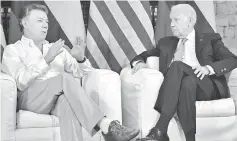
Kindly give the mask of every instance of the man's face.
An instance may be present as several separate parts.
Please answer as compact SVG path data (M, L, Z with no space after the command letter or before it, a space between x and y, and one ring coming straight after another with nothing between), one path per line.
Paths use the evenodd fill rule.
M28 16L26 17L25 18L25 24L23 25L24 27L24 32L27 32L27 35L31 38L36 41L40 41L45 40L47 34L48 28L48 18L46 13L40 10L32 10Z
M173 35L180 38L185 37L187 36L189 31L190 31L190 20L185 15L178 11L171 11L170 15L171 23L171 29L173 33Z

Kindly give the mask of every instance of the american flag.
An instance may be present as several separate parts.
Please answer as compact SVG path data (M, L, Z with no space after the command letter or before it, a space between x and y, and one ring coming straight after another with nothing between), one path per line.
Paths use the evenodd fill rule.
M87 45L89 54L89 58L94 66L101 68L110 69L115 71L120 72L122 68L129 64L129 61L138 54L146 50L154 47L154 32L153 27L151 21L151 15L149 1L91 1L90 10L90 14L88 26L87 37Z
M3 29L2 24L0 24L1 36L1 45L0 52L1 58L0 56L0 61L1 63L3 52L3 50L6 45L5 35Z
M9 34L9 43L13 43L21 38L21 34L19 29L17 17L19 17L20 9L27 4L32 3L39 3L47 6L49 10L48 19L49 17L49 27L48 34L46 38L49 42L54 42L61 37L70 48L77 42L84 43L87 45L86 52L87 57L95 68L110 69L119 73L121 69L129 65L130 60L138 54L144 51L155 47L155 43L161 38L172 34L170 30L170 25L169 14L171 6L180 3L187 3L194 7L197 13L197 22L195 29L200 32L215 32L215 18L213 1L158 1L158 5L156 23L156 29L153 29L151 18L150 1L134 1L126 0L128 1L105 0L103 1L90 1L90 7L87 32L85 29L80 1L16 1L12 2L12 7Z
M13 2L11 16L9 39L9 43L13 43L21 38L21 34L18 25L17 17L19 16L20 9L27 4L32 3L38 3L46 5L49 9L48 19L49 17L49 30L46 39L53 42L60 38L64 39L69 47L72 47L78 37L85 42L86 41L87 46L86 53L87 57L95 68L110 69L120 73L122 67L129 65L129 61L135 56L143 51L154 47L154 30L151 21L151 15L149 1L91 1L90 6L87 36L85 30L80 1L42 1L38 2L28 1L17 1Z

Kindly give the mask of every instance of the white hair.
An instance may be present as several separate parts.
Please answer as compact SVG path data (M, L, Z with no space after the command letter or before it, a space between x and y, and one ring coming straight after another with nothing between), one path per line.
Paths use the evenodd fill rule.
M178 11L185 15L185 16L193 18L194 22L195 23L196 23L197 17L196 12L193 7L188 4L180 4L172 6L171 11Z

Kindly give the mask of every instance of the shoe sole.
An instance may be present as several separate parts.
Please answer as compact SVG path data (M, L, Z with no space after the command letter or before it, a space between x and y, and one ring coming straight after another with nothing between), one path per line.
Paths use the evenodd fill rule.
M103 132L102 135L103 136L105 141L114 141L112 134L111 136L105 135ZM128 139L124 140L120 140L123 141L129 141L135 138L140 132L140 129L139 131Z
M158 141L160 140L152 139L143 139L139 138L141 139L136 139L136 141ZM162 140L164 141L170 141L169 138L165 138L165 139Z
M135 135L134 133L134 137L133 135L130 139L124 141L129 141L135 138L140 132L140 129Z

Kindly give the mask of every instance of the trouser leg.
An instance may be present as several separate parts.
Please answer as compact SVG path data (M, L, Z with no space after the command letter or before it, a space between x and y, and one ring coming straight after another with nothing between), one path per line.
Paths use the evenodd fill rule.
M64 95L59 96L59 97L54 109L52 110L51 114L52 114L58 117L60 121L60 130L62 141L81 141L83 140L82 129L81 125L74 113L68 101Z
M25 110L31 111L36 113L45 114L49 114L51 110L54 106L59 96L63 94L63 78L61 75L57 75L59 76L53 77L44 81L40 80L35 80L35 82L26 90L19 96L18 105L20 109Z
M177 61L176 61L171 64L171 65L166 75L165 76L164 81L161 88L159 92L159 94L155 107L155 109L159 111L161 114L160 118L156 126L157 127L164 131L167 131L168 126L169 122L173 116L177 109L178 104L181 91L183 91L182 93L186 90L180 90L183 88L181 87L183 78L187 76L193 76L195 82L198 86L203 92L202 97L206 97L207 101L208 100L213 98L213 94L214 88L212 81L206 76L201 80L197 78L193 71L191 67L181 62ZM192 101L189 103L193 102L194 105L196 103ZM196 97L196 93L195 91L195 95Z
M63 78L63 88L64 94L68 101L77 118L80 122L83 127L90 133L92 133L94 128L99 121L105 116L98 106L89 96L85 91L78 83L73 76L66 74Z
M79 123L90 133L92 133L94 128L99 121L104 117L103 113L95 103L85 92L81 87L74 77L69 74L62 74L44 81L37 81L21 95L19 102L21 110L22 109L29 110L38 113L45 114L49 114L55 105L56 102L60 94L61 96L62 94L62 90L65 97L65 98L68 102L70 106L70 107ZM67 118L73 118L71 117L67 116L69 117ZM69 136L71 135L67 135L65 136Z
M197 84L195 80L196 79L195 76L185 76L182 80L181 88L178 105L177 106L177 112L179 119L179 120L184 131L186 133L189 131L193 130L194 134L196 130L196 109L195 104L196 100Z
M215 89L214 83L211 87L211 85L208 87L214 88L212 91L212 93L206 94L205 93L199 86L197 83L196 79L198 79L196 77L192 75L193 76L187 76L183 77L181 87L178 105L177 112L182 126L185 132L191 131L196 132L196 104L195 106L196 101L203 100L203 101L217 99L218 97L218 91L219 90Z
M179 96L182 79L184 76L195 76L195 79L198 85L203 91L204 92L203 95L207 95L208 96L213 93L213 88L214 90L213 83L209 77L207 76L205 76L201 81L199 78L198 79L194 73L194 70L189 66L180 61L176 61L172 63L166 74L164 78L164 80L160 89L157 101L156 102L155 109L161 113L164 113L173 115L176 111L176 104L177 106Z

